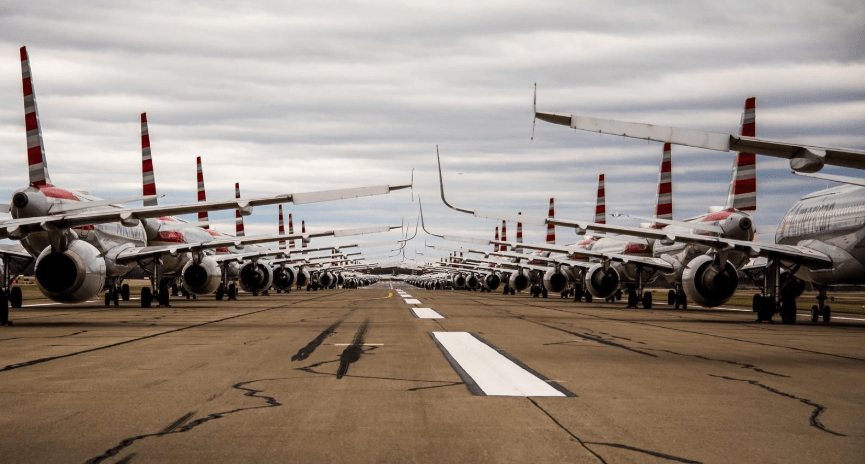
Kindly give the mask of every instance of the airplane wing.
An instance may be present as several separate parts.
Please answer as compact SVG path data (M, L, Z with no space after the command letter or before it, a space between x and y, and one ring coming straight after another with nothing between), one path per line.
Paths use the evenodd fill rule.
M113 222L119 222L125 225L134 226L143 219L165 216L174 216L204 211L239 209L243 215L251 215L253 207L267 205L286 203L303 204L337 200L390 193L392 191L411 187L411 184L393 186L387 185L279 195L270 197L263 197L248 199L234 199L223 201L213 201L131 208L119 207L94 211L16 219L0 222L0 239L6 238L21 239L29 233L34 232Z
M8 266L9 274L13 276L20 274L36 259L27 252L0 248L0 259L2 259L2 264ZM6 282L0 282L0 286L4 286Z
M691 129L629 122L576 115L567 115L539 112L535 109L534 117L544 121L586 131L676 144L718 151L752 153L789 160L791 169L798 172L812 173L820 170L825 165L847 167L861 170L865 169L865 150L845 148L823 147L728 134L715 133Z
M279 234L275 235L219 238L211 241L185 244L139 247L141 248L130 248L119 253L117 257L117 261L132 261L165 254L170 254L174 255L187 252L197 252L210 249L229 247L236 247L241 248L246 245L300 239L307 241L313 237L322 237L329 236L338 237L387 232L400 226L381 226L364 228L335 230L305 234L283 235ZM224 255L226 259L236 259L230 255Z

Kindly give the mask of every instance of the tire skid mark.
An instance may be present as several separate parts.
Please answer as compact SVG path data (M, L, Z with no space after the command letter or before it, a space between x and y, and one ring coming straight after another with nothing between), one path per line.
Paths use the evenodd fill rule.
M712 358L702 355L680 353L671 350L646 348L649 350L663 352L679 356L692 357L703 360L725 363L732 365L738 366L743 369L748 369L760 373L773 376L785 378L790 378L790 376L773 372L767 371L749 363L742 363L736 361Z
M370 319L365 319L360 326L352 342L340 355L340 364L337 371L336 378L341 380L348 372L349 366L359 360L364 351L363 347L365 334L369 327L370 323Z
M120 346L165 335L205 326L252 315L264 312L287 307L294 304L289 302L289 303L223 318L207 322L201 323L157 333L120 342L79 351L65 354L16 363L0 368L0 373L31 366L55 360L67 358ZM326 297L327 295L321 296L300 301L309 301Z
M415 387L407 389L406 391L416 391L433 388L447 387L451 386L464 385L464 382L454 382L450 380L437 380L415 379L358 375L352 375L346 374L345 377L374 380L384 380L405 382L432 383L443 384L427 387ZM339 363L339 359L318 362L307 366L295 368L297 370L312 374L328 376L336 376L337 374L329 372L322 372L315 369L317 367L328 364ZM375 351L379 346L368 346L363 348L365 352Z
M587 451L595 457L599 461L604 464L607 464L607 461L605 460L598 454L590 448L581 439L562 424L546 410L542 407L531 397L527 397L528 400L548 417L560 428L564 431L574 439Z
M621 444L613 443L587 442L586 444L618 448L638 452L673 461L691 464L702 464L701 462L678 457L662 453Z
M211 421L223 418L233 414L245 411L282 406L275 398L258 394L264 391L247 387L247 385L259 382L284 380L280 378L261 379L238 382L231 387L245 392L244 396L256 398L265 400L265 405L240 408L213 413L199 419L185 423L194 416L195 412L190 412L176 420L158 432L139 435L122 440L118 445L105 451L100 455L87 460L85 464L96 464L116 455L136 442L143 439L187 432L192 430L199 426Z
M772 393L788 398L796 400L814 408L809 419L810 426L814 427L832 435L843 437L847 437L847 435L833 431L827 428L820 422L819 417L828 408L805 398L800 398L794 395L781 391L755 380L741 379L718 375L709 374L709 376L730 381L744 382L761 388Z

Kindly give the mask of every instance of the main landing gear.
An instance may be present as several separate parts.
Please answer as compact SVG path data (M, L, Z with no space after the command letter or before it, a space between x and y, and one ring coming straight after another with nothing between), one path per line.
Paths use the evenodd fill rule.
M796 324L797 315L796 298L801 295L804 290L804 282L794 276L798 268L798 264L793 268L786 267L776 258L770 257L763 272L763 282L761 294L753 295L753 311L757 313L756 322L772 322L773 314L780 313L782 324ZM826 287L819 287L818 304L812 308L811 319L816 322L817 317L822 314L825 322L829 322L830 312L828 306L824 306Z
M668 299L667 301L668 305L673 306L675 310L681 309L683 310L687 310L687 298L680 285L675 288L668 291Z
M827 298L826 294L827 288L826 286L820 286L818 289L818 294L817 296L818 304L811 307L811 322L818 322L822 315L823 323L829 323L831 320L831 311L830 306L824 304Z

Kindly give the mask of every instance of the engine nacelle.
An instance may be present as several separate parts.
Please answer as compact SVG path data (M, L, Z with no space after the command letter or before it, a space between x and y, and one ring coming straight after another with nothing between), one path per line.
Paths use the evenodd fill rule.
M252 293L260 293L269 289L273 283L273 270L269 264L261 261L252 261L243 265L240 271L239 282L240 286L246 291Z
M453 279L453 283L454 287L458 289L466 286L466 278L465 276L461 274L457 274Z
M340 273L338 273L336 274L337 282L337 286L344 286L345 284L345 280L344 276Z
M589 292L595 297L605 299L615 294L619 287L620 277L617 271L612 267L605 269L603 264L598 263L589 268L585 274L585 285Z
M181 273L183 287L189 292L198 295L205 295L215 292L221 282L221 271L219 266L215 260L208 256L204 256L199 263L190 260L184 267Z
M302 287L309 285L311 282L311 277L309 272L306 268L302 268L298 270L296 275L297 281L297 286Z
M545 272L543 278L543 284L547 291L553 293L560 293L567 289L569 280L567 276L562 272L558 271L554 268L551 268Z
M480 279L476 276L473 274L466 279L466 286L470 289L475 289L479 287L480 283Z
M325 288L329 288L333 286L336 281L336 277L331 272L325 271L320 274L318 282L321 286Z
M95 247L84 241L74 239L63 253L52 251L51 247L44 249L37 259L34 272L37 284L43 294L55 301L65 303L79 303L92 299L103 289L106 278L106 262Z
M508 283L509 287L517 291L522 291L529 287L530 282L528 277L521 271L516 271L511 273Z
M297 280L297 271L290 266L286 265L281 265L273 269L273 286L281 291L290 290Z
M35 187L29 187L19 190L14 193L12 198L11 211L15 218L35 217L47 215L51 205L48 201L44 193Z
M683 289L688 299L696 304L706 307L714 307L725 303L733 296L738 284L738 272L731 263L727 262L720 269L715 264L712 256L703 255L691 260L685 267L682 278Z
M485 287L494 292L499 286L501 282L500 276L496 273L491 273L484 277L484 283Z

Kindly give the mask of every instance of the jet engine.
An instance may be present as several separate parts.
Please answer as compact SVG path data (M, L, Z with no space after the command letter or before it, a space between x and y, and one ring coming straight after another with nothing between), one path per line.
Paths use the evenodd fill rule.
M453 279L453 283L454 287L458 289L466 286L466 278L465 276L461 274L457 274Z
M690 301L705 307L714 307L725 303L733 296L738 284L738 274L734 266L729 262L725 262L721 268L714 263L714 257L703 255L691 260L686 266L683 272L682 279L683 290Z
M528 277L521 271L517 271L511 273L508 286L516 291L522 291L529 287L530 282Z
M494 272L489 274L484 277L484 285L491 291L495 291L499 286L501 282L501 277L496 273Z
M37 284L42 293L55 301L66 303L79 303L94 298L104 286L106 277L106 262L95 247L82 240L72 240L68 245L66 250L62 252L53 251L51 247L45 248L36 260L34 272Z
M345 284L345 279L341 272L336 274L337 282L337 286L344 286Z
M302 268L297 271L296 277L297 281L297 286L302 287L309 285L311 281L311 277L309 272L306 268Z
M221 271L219 266L215 260L209 256L205 256L198 263L191 259L184 267L181 273L183 287L192 294L201 295L205 295L215 292L221 282Z
M326 288L330 288L334 285L336 281L336 277L331 272L325 271L320 273L319 279L319 283L322 287Z
M261 261L252 261L243 265L240 270L239 283L241 287L248 292L253 293L261 293L268 290L273 285L274 272L270 265Z
M273 269L273 286L278 289L283 291L290 290L297 280L297 272L291 266L285 265L281 265Z
M480 285L480 281L476 275L472 274L466 279L466 286L470 289L476 289Z
M605 269L602 263L598 263L589 268L585 274L585 282L587 290L595 297L605 299L615 294L619 287L620 277L617 271L611 267Z
M546 271L543 277L543 286L551 293L560 293L567 289L569 279L562 271L551 268Z

